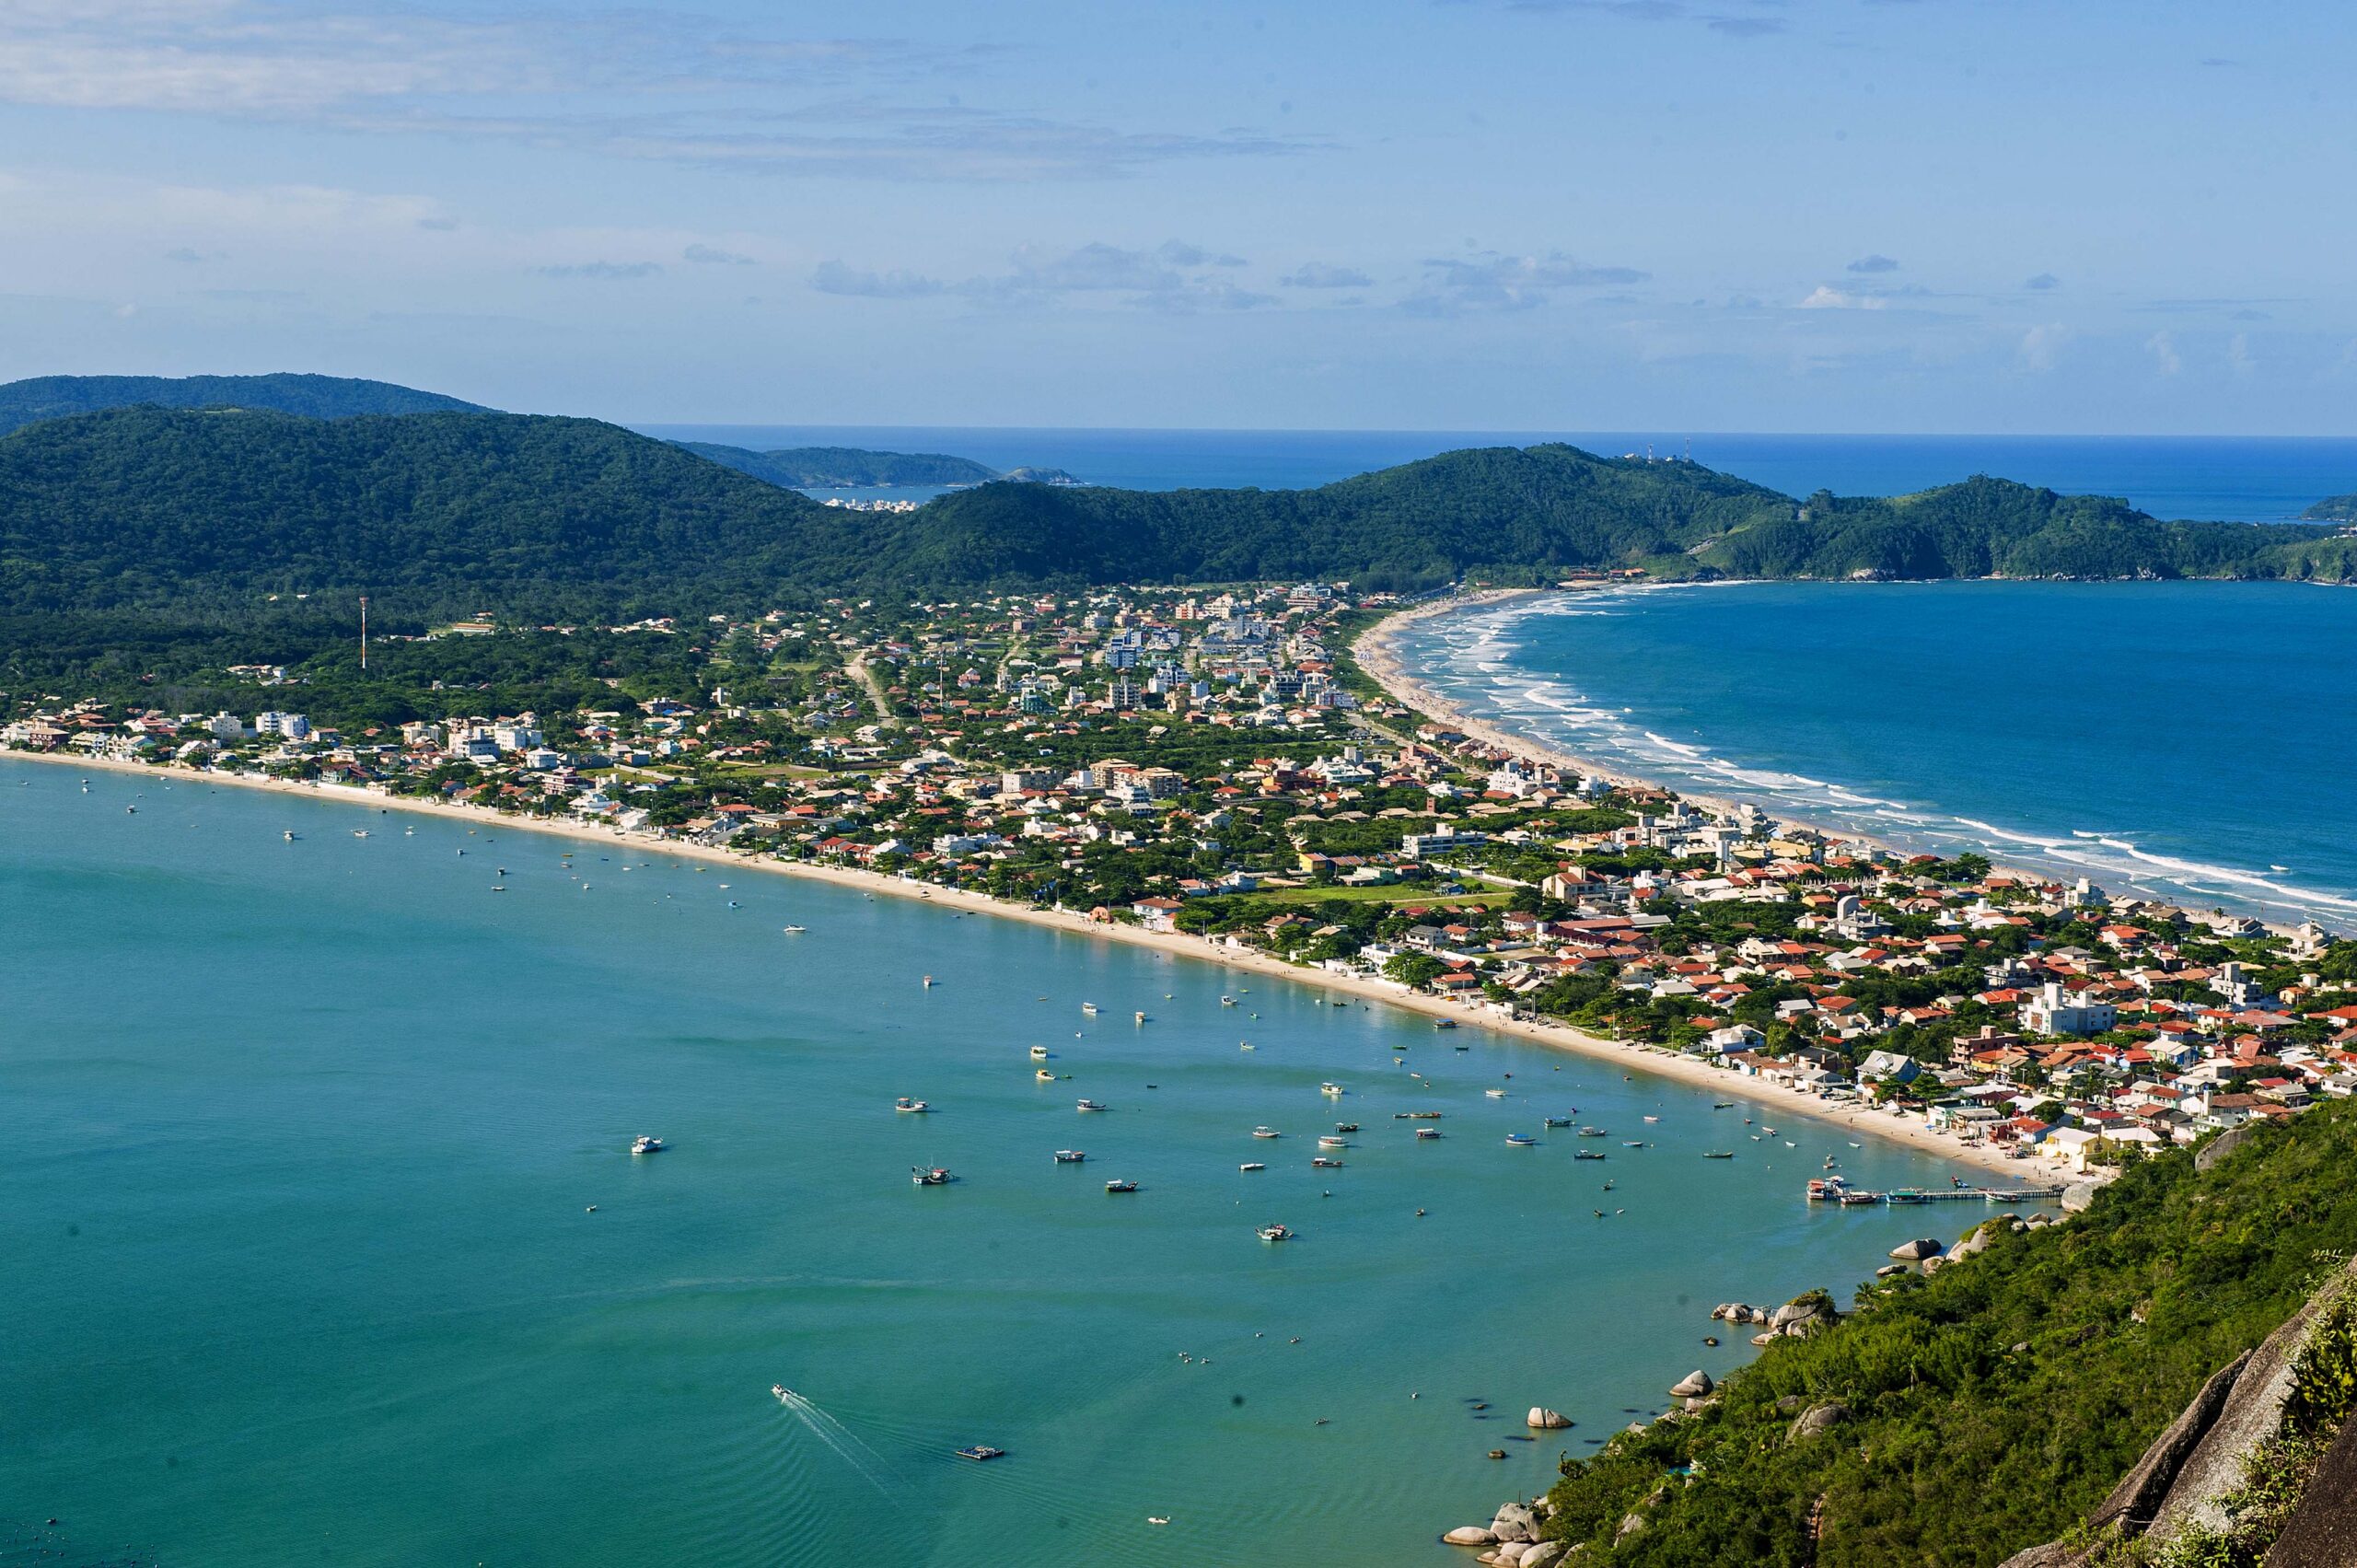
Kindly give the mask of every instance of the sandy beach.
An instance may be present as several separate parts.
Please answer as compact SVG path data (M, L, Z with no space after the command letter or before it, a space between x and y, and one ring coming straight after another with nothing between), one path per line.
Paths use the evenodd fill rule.
M68 769L133 774L162 782L251 789L382 811L394 811L598 843L623 844L653 854L826 882L867 893L926 901L953 910L1014 920L1322 989L1327 993L1478 1028L1620 1064L1629 1074L1643 1073L1843 1126L2015 1181L2049 1181L2047 1167L1964 1143L1911 1120L1781 1088L1676 1052L1610 1040L1559 1023L1507 1017L1473 1005L1411 993L1388 981L1308 970L1248 948L1230 947L1211 939L1090 921L1083 914L1028 906L856 868L821 865L699 845L573 820L549 820L505 814L480 806L421 800L358 787L249 777L182 767L92 759L85 756L5 750L0 757Z

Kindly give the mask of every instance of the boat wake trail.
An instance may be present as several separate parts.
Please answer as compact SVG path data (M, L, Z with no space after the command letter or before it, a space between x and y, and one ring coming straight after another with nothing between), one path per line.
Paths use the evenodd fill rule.
M781 1404L846 1464L888 1499L897 1499L899 1490L887 1479L885 1459L842 1423L804 1396L781 1385L773 1390Z

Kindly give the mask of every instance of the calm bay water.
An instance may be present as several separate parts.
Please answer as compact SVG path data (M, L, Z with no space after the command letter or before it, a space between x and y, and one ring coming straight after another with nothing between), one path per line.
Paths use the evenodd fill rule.
M2357 657L2357 594L2293 584L1737 584L1558 596L1415 624L1401 647L1429 683L1473 712L1632 772L1942 854L1965 849L2199 907L2227 907L2342 929L2357 925L2357 852L2344 822L2357 741L2343 717Z
M1785 1117L1768 1143L1702 1095L1497 1038L1093 939L656 854L179 782L0 762L0 1075L14 1146L0 1240L13 1264L0 1354L0 1561L86 1562L636 1564L1447 1562L1435 1532L1546 1483L1559 1450L1583 1451L1695 1365L1724 1373L1748 1347L1702 1348L1710 1304L1850 1286L1926 1214L1809 1212L1797 1189L1829 1153L1869 1184L1941 1183L1936 1162ZM1569 1109L1613 1132L1606 1163L1573 1164L1569 1135L1510 1150L1502 1136ZM1311 1170L1312 1139L1339 1118L1363 1123L1340 1171ZM771 1398L772 1382L798 1388L843 1428L823 1433ZM1527 1443L1519 1414L1544 1400L1580 1424ZM1395 1110L1443 1109L1445 1139L1419 1144ZM920 1191L906 1176L916 1162L948 1164L959 1183ZM948 1457L976 1440L1011 1451L987 1467ZM674 1146L635 1161L623 1150L643 1131ZM1034 1042L1070 1081L1034 1082ZM1280 1247L1252 1236L1269 1219L1302 1233ZM895 1115L900 1094L930 1098L934 1115Z
M1798 497L1824 487L1843 494L1900 494L1986 473L2074 494L2118 495L2161 517L2268 521L2290 519L2318 498L2357 490L2357 440L2344 438L1813 436L1604 432L1317 432L752 425L642 426L650 435L762 448L830 446L959 455L1003 470L1022 466L1061 468L1087 482L1151 490L1249 485L1271 489L1312 486L1463 447L1564 441L1598 453L1689 454L1699 462ZM815 494L923 499L938 490L912 488Z

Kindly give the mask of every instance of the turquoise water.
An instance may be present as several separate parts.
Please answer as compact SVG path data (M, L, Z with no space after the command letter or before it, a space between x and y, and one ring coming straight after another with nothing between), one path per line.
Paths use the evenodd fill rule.
M1749 1347L1702 1348L1712 1303L1849 1287L1913 1229L1953 1232L1959 1213L1812 1213L1797 1191L1829 1152L1868 1183L1943 1182L1938 1162L1782 1115L1771 1143L1700 1094L1491 1036L1087 937L638 852L567 841L179 782L0 761L0 1078L13 1145L0 1239L11 1265L0 1369L0 1562L421 1564L1242 1563L1439 1564L1437 1532L1534 1488L1695 1366L1725 1372ZM1607 1162L1573 1164L1569 1136L1511 1150L1502 1137L1569 1108L1613 1132ZM1312 1138L1340 1118L1363 1123L1340 1171L1311 1171ZM1518 1418L1540 1401L1580 1423L1531 1443ZM1441 1108L1445 1139L1419 1144L1395 1110ZM842 1427L804 1421L769 1394L783 1381ZM918 1191L907 1169L946 1163L961 1181ZM948 1457L978 1440L1010 1451L986 1467ZM1071 1081L1034 1083L1034 1042ZM634 1161L623 1150L643 1131L672 1148ZM1301 1234L1275 1247L1252 1233L1273 1219Z
M1630 590L1521 601L1507 609L1424 621L1403 633L1402 652L1433 685L1472 711L1639 774L1943 854L1964 848L2196 907L2225 907L2345 929L2357 924L2357 850L2345 823L2357 741L2347 718L2351 677L2357 672L2357 593L2294 584L1749 584Z

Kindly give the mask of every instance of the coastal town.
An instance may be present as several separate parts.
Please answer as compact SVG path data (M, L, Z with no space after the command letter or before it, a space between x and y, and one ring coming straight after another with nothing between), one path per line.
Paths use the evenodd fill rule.
M241 662L218 673L247 702L204 713L56 695L9 696L0 744L13 753L474 811L977 902L1299 977L1575 1048L1640 1053L1659 1072L1712 1075L2039 1182L2103 1177L2127 1161L2357 1090L2357 947L2309 923L2293 930L1997 867L1978 856L1911 854L1603 773L1461 719L1391 670L1379 644L1403 601L1329 583L1039 595L911 605L842 600L747 618L589 628L504 626L492 617L377 641L366 702L347 669ZM636 671L595 677L577 706L467 712L490 683L447 677L495 653L528 662L551 649ZM606 652L656 646L653 662Z

